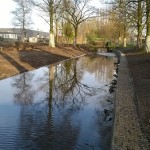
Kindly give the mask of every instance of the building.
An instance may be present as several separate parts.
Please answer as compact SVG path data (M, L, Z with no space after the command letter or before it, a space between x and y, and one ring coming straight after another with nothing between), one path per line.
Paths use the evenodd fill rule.
M0 28L0 40L11 41L27 41L36 43L37 42L41 42L39 41L43 42L49 39L49 34L48 32L44 32L36 30L34 30L26 29L24 33L22 28Z

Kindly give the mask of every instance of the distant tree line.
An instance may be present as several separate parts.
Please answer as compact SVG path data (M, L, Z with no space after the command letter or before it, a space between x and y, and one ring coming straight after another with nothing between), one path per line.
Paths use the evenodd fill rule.
M145 44L144 48L146 53L150 52L150 0L110 0L104 3L109 7L108 11L103 14L107 15L105 14L109 15L109 19L115 24L116 30L118 33L118 37L119 41L122 37L123 41L123 46L126 47L127 42L126 40L128 35L132 33L132 32L136 30L137 32L137 48L140 49L142 48L142 37L144 32L146 33L146 37Z
M78 44L77 43L77 37L79 25L86 20L90 18L94 15L95 11L95 9L94 8L89 6L89 2L92 0L34 0L30 1L26 0L14 0L14 2L16 2L18 7L17 7L15 11L12 12L14 16L13 23L15 26L19 26L23 28L23 30L30 25L30 16L29 18L31 11L31 4L41 12L41 16L49 25L50 29L49 42L49 46L55 47L55 39L54 32L56 32L56 37L58 34L58 26L65 32L66 36L70 37L73 36L74 40L74 45Z
M111 40L118 41L118 44L122 44L125 48L127 45L127 37L136 30L137 32L137 48L140 49L142 48L142 39L143 31L146 30L145 52L150 52L150 0L109 0L105 1L99 0L105 4L105 7L98 9L90 6L91 0L31 0L12 0L17 3L17 8L11 13L14 15L13 22L14 25L23 28L24 33L25 35L25 29L30 26L32 22L30 17L32 11L31 7L34 7L39 10L41 16L49 26L50 31L49 38L49 46L55 47L55 43L57 43L58 38L58 30L61 30L63 36L73 39L73 44L76 45L77 43L77 36L81 35L91 41L97 39L97 38L105 40Z

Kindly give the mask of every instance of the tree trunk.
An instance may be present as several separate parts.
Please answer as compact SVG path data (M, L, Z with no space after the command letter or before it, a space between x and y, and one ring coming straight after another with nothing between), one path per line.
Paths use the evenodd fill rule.
M123 47L126 47L127 45L127 41L126 37L124 37L123 42Z
M139 51L142 47L142 31L141 28L138 32L137 41L137 48Z
M74 39L74 43L73 43L76 47L77 43L77 37L78 27L74 27L75 33Z
M127 41L126 36L127 38L127 34L126 31L127 33L126 29L126 25L124 25L124 30L123 43L123 47L126 47L127 45Z
M121 37L119 36L118 41L119 47L121 44Z
M54 3L53 0L51 0L50 3L50 13L49 11L50 15L50 29L49 42L49 46L54 47L55 47L55 43L54 32L53 23L54 25L54 5L53 7Z
M137 26L138 30L137 43L137 48L140 49L142 48L142 10L141 1L138 1L138 21Z
M49 46L51 47L55 47L55 41L54 34L50 32L49 39Z
M22 36L22 42L25 42L26 35L25 26L25 11L23 6L23 16L22 20L23 18L22 23L22 33L23 31Z
M56 31L55 42L57 45L58 41L58 21L56 19Z
M146 21L147 28L146 37L145 50L147 53L150 53L150 0L146 0L146 5L147 19L147 23Z

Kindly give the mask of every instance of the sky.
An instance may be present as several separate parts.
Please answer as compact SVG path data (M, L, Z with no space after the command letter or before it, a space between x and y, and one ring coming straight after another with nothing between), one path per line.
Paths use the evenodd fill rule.
M12 1L14 0L1 0L0 7L0 28L9 28L14 27L11 22L12 22L12 21L13 15L12 17L11 11L15 10L15 2ZM32 24L32 29L35 30L43 31L47 32L49 31L49 27L47 23L45 23L45 21L40 17L39 17L37 12L35 11L33 11L32 16L33 26ZM99 1L101 0L92 0L91 5L93 5L97 7L101 7L99 6L101 5Z

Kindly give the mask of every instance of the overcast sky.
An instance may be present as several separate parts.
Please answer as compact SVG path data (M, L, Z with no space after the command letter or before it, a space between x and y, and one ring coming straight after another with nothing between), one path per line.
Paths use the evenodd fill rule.
M12 21L12 17L11 10L12 12L15 8L15 2L14 4L13 0L1 0L0 7L0 28L7 28L14 27L11 22ZM42 18L40 18L37 14L33 12L32 19L34 24L32 25L32 29L37 30L37 29L43 31L49 31L49 27ZM96 7L100 7L100 3L98 2L101 0L92 0L92 5L95 5Z

